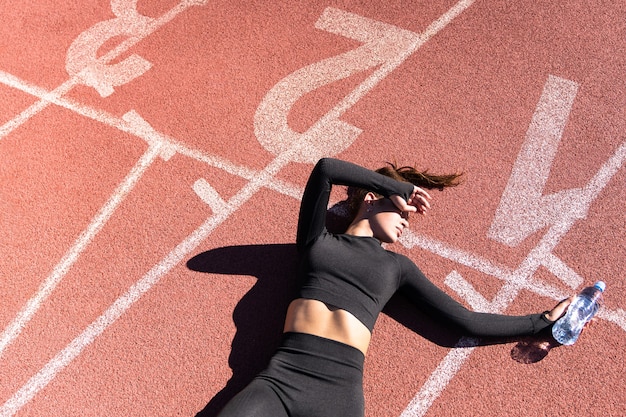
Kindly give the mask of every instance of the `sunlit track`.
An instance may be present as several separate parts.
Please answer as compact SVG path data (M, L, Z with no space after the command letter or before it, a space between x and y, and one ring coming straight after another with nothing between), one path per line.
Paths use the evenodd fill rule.
M375 102L379 112L376 117L396 111L395 106L404 106L402 99L385 95L386 90L406 79L406 62L424 66L423 71L429 71L428 65L440 65L432 59L434 50L446 47L429 41L442 30L445 34L446 42L455 41L457 36L461 36L461 44L472 44L473 40L464 38L488 7L474 0L451 1L445 9L432 6L437 12L429 23L425 23L422 30L407 27L379 14L368 14L358 7L315 7L307 12L307 18L315 32L340 43L344 42L352 48L294 70L287 65L278 72L251 76L259 78L259 85L274 85L268 90L257 91L249 95L256 100L238 120L245 120L251 136L246 138L239 130L233 137L221 138L212 134L207 134L208 151L199 147L197 130L189 133L183 128L173 134L165 134L158 127L161 123L158 117L181 117L171 115L146 117L142 106L132 102L122 104L126 110L120 111L121 117L113 113L106 104L109 97L114 97L118 90L149 71L158 71L156 56L167 52L155 49L150 56L143 48L140 56L132 52L143 40L160 35L159 30L176 25L176 18L193 6L214 7L205 0L183 0L157 17L150 17L139 14L137 0L112 0L110 6L112 13L100 22L83 26L69 37L75 39L67 49L66 68L70 78L54 89L42 88L42 80L27 81L16 73L0 70L0 88L7 88L37 99L35 103L5 119L9 120L0 127L0 145L13 148L21 145L12 137L15 133L28 134L30 123L35 117L40 124L45 124L48 113L42 111L51 105L59 107L117 133L122 132L145 148L128 173L120 175L121 181L104 194L102 206L84 221L83 231L68 241L68 247L62 251L62 257L52 262L53 267L49 275L39 283L35 293L27 296L18 293L15 299L27 299L0 335L0 375L6 363L12 372L22 367L13 365L26 343L36 346L41 343L42 358L32 362L37 368L30 368L30 358L26 358L26 372L10 380L0 404L0 417L40 414L39 407L56 407L46 402L56 401L59 382L71 385L77 383L65 381L68 369L72 363L81 363L81 355L97 340L107 339L116 329L115 323L131 309L137 321L145 315L139 302L149 292L158 293L158 284L199 250L222 246L213 236L230 233L222 225L242 223L245 210L262 194L268 201L263 203L264 208L278 206L276 202L288 197L290 205L297 205L303 190L302 178L291 178L293 167L303 163L309 165L324 156L338 156L377 152L367 149L406 148L390 140L379 145L360 124L354 121L353 116L371 118L370 114L361 115L362 107L367 107L373 96L382 103ZM597 215L605 209L599 205L608 202L609 219L619 218L620 214L612 215L613 211L622 206L615 196L623 195L623 184L619 183L623 177L626 158L626 143L608 129L597 134L598 151L584 168L586 174L567 181L561 176L554 177L556 162L564 160L576 162L583 159L583 154L573 153L569 147L563 152L563 142L574 140L584 143L580 130L585 127L587 112L591 118L594 113L588 108L590 100L597 99L597 93L588 93L594 86L594 79L583 72L556 70L555 65L540 71L528 88L528 94L536 103L533 115L530 106L525 107L519 120L527 130L524 142L503 145L508 156L517 155L511 172L508 167L495 167L488 165L494 161L487 158L484 167L478 168L492 175L497 184L502 183L494 171L509 179L501 196L497 187L485 191L485 199L500 200L495 213L481 213L494 217L489 228L478 240L478 247L466 245L462 242L441 240L415 229L405 231L400 242L413 258L427 256L434 263L442 259L458 266L450 268L450 263L435 268L439 276L444 277L443 284L474 310L501 313L515 307L521 295L557 301L567 297L594 278L585 267L574 263L570 252L579 250L572 236L580 236L580 227L591 227L616 240L615 254L609 253L603 254L604 258L619 257L623 231L606 232ZM210 175L200 172L185 173L186 192L197 200L181 201L181 205L204 206L198 221L176 239L161 244L164 251L148 265L141 265L142 270L134 269L127 284L115 296L98 307L97 311L59 346L48 350L37 338L38 327L44 318L37 312L54 303L59 303L56 292L64 278L87 251L97 252L102 242L96 242L96 236L110 232L110 220L129 215L118 208L130 197L137 197L133 192L143 181L152 180L153 171L174 164L215 168ZM371 358L373 377L365 381L369 393L383 398L383 402L368 404L366 415L381 415L391 410L402 417L423 416L444 410L454 413L466 408L457 404L443 405L458 393L453 387L463 386L468 372L477 372L474 362L481 349L476 347L482 341L464 336L450 349L436 346L434 354L424 356L421 363L411 351L399 354L412 368L396 380L387 366L379 364L381 359ZM325 88L364 71L367 75L339 98L333 96L333 105L328 108L308 128L298 131L292 127L294 115L301 111L300 103ZM626 312L619 303L612 301L598 313L600 325L617 331L610 334L610 345L604 345L602 339L584 341L597 349L622 348L626 337ZM521 244L525 253L518 257L517 265L510 265L484 251L480 245L481 239L488 239L513 248ZM434 129L423 127L418 123L428 123L417 117L418 122L409 120L398 120L388 126L388 131L400 137L414 135L415 131ZM196 17L184 16L186 36L197 36L206 33L209 13L200 8L193 12L204 17L198 28L189 25ZM181 399L187 413L191 410L198 411L199 404L211 400L203 387L201 394L190 393L189 398ZM68 94L79 85L99 94L103 105L85 104L80 99L82 92L73 91L72 98ZM271 157L263 169L251 168L241 161L255 157L256 149L262 149L264 158ZM232 150L241 144L254 139L261 145L239 158L233 158ZM436 87L430 96L420 97L426 109L430 105L436 110L446 100L436 96ZM606 277L609 297L622 291L620 276ZM219 181L227 181L232 175L240 184L226 198ZM496 400L493 405L468 403L468 407L487 413L495 413L499 408ZM597 402L598 409L609 415L624 402L611 403L603 400ZM208 93L202 98L202 107L224 106L224 102ZM216 392L222 387L225 375L209 375L212 380L209 392ZM488 290L472 282L472 273L496 279L489 281ZM452 154L456 151L454 141L466 145L474 139L452 137L446 147ZM418 388L407 388L401 379L413 375L422 382ZM257 64L277 55L272 49L275 39L267 40L268 55L253 61ZM111 39L119 41L116 46L99 56L99 49ZM456 122L457 113L446 114L445 109L438 116L452 124ZM228 296L216 281L215 293L207 297ZM437 163L449 160L432 152L429 157ZM423 81L417 81L422 95L431 87ZM426 43L431 50L424 52L426 60L416 54ZM469 220L482 214L470 211L461 213ZM207 381L190 378L189 383L204 387ZM459 62L471 52L456 50L452 54L458 54ZM555 362L545 365L551 371L560 369L561 364ZM208 369L220 369L229 365L210 363ZM85 405L85 416L100 412ZM489 17L500 16L501 10L494 6ZM534 242L533 248L522 245L531 235ZM248 241L256 242L256 236L247 236L244 231L239 233ZM386 384L398 393L391 396L385 394ZM122 398L119 403L111 406L122 410L127 405ZM449 76L458 69L450 67L440 71ZM375 332L384 335L392 330L383 326ZM188 67L178 68L177 76L184 77ZM604 370L609 373L619 373L620 365ZM399 340L408 341L410 330L405 330ZM593 254L595 250L590 242L583 250ZM281 243L280 237L264 236L262 242L276 239ZM487 154L492 144L483 143L483 153ZM221 335L232 331L215 328L215 332ZM222 66L221 58L217 55L210 58ZM125 342L131 343L136 335L128 334ZM196 72L189 83L193 85L198 81ZM156 193L146 198L159 199L158 191L149 191ZM267 52L249 50L242 55ZM154 392L166 392L167 388L157 387ZM598 270L596 275L603 278L606 271ZM219 79L216 75L210 82L219 85ZM159 178L165 187L170 178ZM412 147L421 153L419 141ZM464 73L456 79L477 75ZM394 348L377 346L374 351ZM474 111L489 113L489 107ZM228 320L231 312L225 312L223 320ZM82 407L80 403L60 407ZM11 181L11 177L4 175L0 180ZM239 45L229 45L232 49L245 48ZM465 71L476 63L470 64L461 68ZM276 41L277 50L285 46ZM565 356L569 352L564 350L557 353ZM225 40L216 38L216 46ZM584 395L579 395L578 402L584 401ZM176 405L168 404L169 410L175 409ZM486 82L481 88L491 89ZM615 110L610 117L617 115L620 110ZM233 320L237 326L237 317L233 313ZM506 95L510 92L505 89L500 94ZM211 119L213 123L220 123L219 119ZM379 154L377 160L388 156ZM407 10L411 15L418 10ZM601 123L594 119L589 124ZM502 68L512 64L506 61ZM33 332L24 331L32 326ZM157 90L168 86L155 86ZM417 106L416 114L423 110ZM205 45L207 50L215 45ZM578 406L577 410L589 411ZM167 295L155 295L167 299ZM501 372L513 372L507 368ZM316 21L310 16L319 16ZM170 365L160 364L165 369ZM543 87L541 94L537 86ZM152 104L159 107L157 100ZM227 174L222 180L221 173ZM168 299L168 303L178 302ZM521 386L520 394L525 392ZM489 90L486 95L494 94ZM517 106L519 101L510 105ZM5 279L0 273L0 280ZM417 73L409 72L415 77ZM616 265L623 261L618 259Z
M318 133L327 130L324 126L332 124L347 110L429 39L474 1L462 1L438 20L394 60L376 72L309 130L311 139L294 144L263 171L254 175L246 187L230 201L224 210L216 211L217 221L213 216L191 236L184 241L159 265L145 277L135 287L146 288L142 291L130 289L128 294L138 294L124 296L118 301L98 320L36 375L2 407L2 416L13 415L40 390L87 345L104 330L101 323L110 324L148 289L203 240L220 224L234 212L262 186L266 186L279 170L291 161L300 150L310 147ZM3 333L0 346L0 355L15 338L56 286L75 260L104 225L124 196L141 176L141 170L128 178L112 196L110 201L96 217L44 283L36 294ZM30 86L9 74L1 74L3 83L40 97L42 103L49 101L101 122L143 138L149 145L149 149L140 165L145 170L159 154L167 160L178 148L171 140L157 133L135 113L128 113L121 120L113 116L61 98L38 87ZM107 62L128 48L123 43L101 59ZM269 170L269 176L263 173Z
M577 288L584 279L577 277L571 279L572 271L553 255L560 241L565 237L576 221L585 218L590 206L604 188L624 165L626 158L626 142L624 142L599 170L586 187L573 193L578 199L567 209L558 213L559 217L545 234L541 240L515 270L495 265L490 261L431 240L410 234L403 238L406 247L420 246L462 265L468 266L504 281L504 285L489 303L457 273L448 275L446 284L457 291L471 306L481 305L486 312L503 313L523 289L558 301L568 297L568 293L532 278L540 266L545 266L572 288ZM461 339L456 348L462 348L460 352L452 352L446 356L403 413L402 417L421 416L426 414L432 403L455 375L472 353L473 349L465 349L473 344L470 339ZM534 117L539 120L529 129L546 130L554 133L556 141L553 153L555 153L562 129L552 127L549 119L558 113L559 109L543 110L541 105L549 107L553 104L540 102L537 113L546 112L549 116ZM614 312L606 309L600 316L614 322L626 332L626 312L620 308ZM527 153L530 162L523 160L524 156L519 156L521 176L532 177L533 169L528 167L537 153ZM568 94L548 92L557 97L557 102ZM508 209L503 216L508 220L513 210ZM567 106L571 106L576 90L575 88ZM538 134L541 141L549 134ZM522 185L524 192L528 193L528 186ZM514 199L518 204L518 197L508 197ZM567 115L559 116L565 121ZM542 148L547 153L545 144Z
M64 349L60 352L34 376L0 408L0 416L12 416L23 406L28 402L55 377L58 372L62 370L90 344L123 314L161 279L167 273L187 256L221 224L227 219L243 204L249 199L285 165L290 162L290 156L298 150L298 144L290 151L280 155L234 196L229 201L224 210L217 211L212 215L199 227L170 252L166 257L112 304L109 308Z

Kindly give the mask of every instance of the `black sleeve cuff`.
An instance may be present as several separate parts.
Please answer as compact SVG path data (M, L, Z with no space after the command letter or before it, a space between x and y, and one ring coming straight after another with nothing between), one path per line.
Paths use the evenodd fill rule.
M543 313L531 315L530 317L533 324L533 333L535 334L539 333L545 329L551 327L555 322L548 319L546 315L550 311L544 311Z

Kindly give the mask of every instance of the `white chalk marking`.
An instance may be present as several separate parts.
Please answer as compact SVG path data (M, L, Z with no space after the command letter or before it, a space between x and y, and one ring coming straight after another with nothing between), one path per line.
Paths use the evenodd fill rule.
M144 140L149 144L155 142L164 142L161 157L166 160L177 153L219 169L247 180L250 180L257 175L257 171L231 162L219 156L206 154L199 150L192 149L173 138L155 130L148 124L149 129L141 127L132 116L132 111L124 115L129 121L104 111L92 108L65 97L57 97L42 88L22 80L15 76L0 70L0 82L16 89L72 111L80 115L136 136ZM297 185L275 178L265 187L295 199L299 199L304 189Z
M401 242L406 248L412 248L416 246L449 260L471 268L477 271L494 277L504 282L505 286L516 291L523 289L530 291L538 295L556 300L563 299L568 293L532 277L537 268L541 265L541 259L537 259L537 254L541 251L534 251L527 257L517 269L513 270L505 266L500 265L479 256L454 247L432 238L419 235L409 230L405 230ZM479 300L471 298L467 300L470 305L476 303L489 307L482 311L495 312L505 309L512 300L507 298L511 294L508 290L504 292L500 291L490 303L484 304ZM459 295L466 299L468 284L459 284L460 275L453 278L452 287L455 291L459 289ZM550 244L555 244L551 234L540 245L543 250Z
M454 253L458 259L479 266L481 269L499 273L499 277L511 277L498 294L491 307L503 310L517 294L521 283L529 283L536 269L543 263L550 270L571 286L582 281L551 252L577 219L584 218L589 206L601 190L624 162L623 144L617 151L600 169L588 186L587 199L580 200L581 190L577 190L579 200L566 210L554 211L550 217L551 222L542 221L553 226L513 275L502 274L503 270L481 260L472 259L465 254ZM544 89L544 98L540 101L539 110L533 118L534 125L529 130L526 153L522 152L517 160L523 162L517 168L535 161L537 157L534 152L547 152L547 163L544 159L530 171L539 174L520 188L515 186L515 169L507 188L511 194L508 199L503 195L501 208L518 200L526 201L524 196L540 197L549 173L552 160L560 137L577 88L565 81L551 78ZM403 417L424 415L435 400L445 388L472 352L459 355L450 355L443 361L404 412ZM603 310L601 317L609 318L623 327L623 315ZM535 223L532 228L526 226L522 233L507 234L508 237L524 238L537 227ZM541 138L541 134L546 134L551 141L547 143L549 150L545 149L545 143L531 152L529 148L537 148ZM518 207L517 215L526 219L528 207ZM552 126L543 133L540 125L547 122ZM453 252L439 247L441 254L450 256ZM556 96L561 105L550 107ZM468 302L473 302L476 298L473 293ZM562 192L556 198L565 198ZM564 96L567 105L563 105ZM558 88L566 89L565 93ZM518 194L523 191L528 194ZM557 204L553 199L551 204ZM511 223L511 228L516 227ZM521 156L525 154L527 158Z
M6 417L13 416L41 390L51 382L57 374L67 366L89 345L123 314L132 305L136 302L169 271L210 234L212 230L224 221L231 212L223 212L210 217L205 223L184 240L159 263L137 282L124 294L115 301L104 313L93 322L78 336L52 359L5 403L0 410L0 417Z
M543 190L548 179L551 167L578 89L577 83L554 76L549 76L528 129L524 143L516 161L507 185L502 195L500 204L488 233L489 238L511 246L516 246L534 232L561 220L575 204L580 193L580 189L566 190L550 195L543 196Z
M116 188L106 203L100 210L66 253L50 274L43 282L36 293L19 312L15 318L5 329L0 337L0 357L4 353L5 349L14 341L42 304L46 300L92 240L103 227L126 196L134 187L143 174L152 163L160 151L158 147L149 147L122 182Z
M160 151L160 155L163 160L167 161L176 154L175 147L171 142L168 137L159 133L135 111L131 110L123 115L122 119L127 122L132 131L138 136L146 140L150 146L158 147Z
M616 151L600 168L597 173L580 193L578 202L568 211L563 212L563 217L554 222L538 244L529 254L515 271L510 272L506 269L481 258L438 242L427 239L420 239L414 234L404 232L402 243L409 247L419 245L439 255L502 279L505 283L490 305L490 312L499 313L511 304L521 289L527 289L540 295L559 300L568 295L533 278L534 273L542 265L548 264L553 272L560 273L559 277L571 286L576 279L571 277L572 271L552 254L554 249L576 221L585 217L581 214L586 212L591 204L603 189L624 164L626 157L626 141L620 145ZM470 353L449 354L432 374L427 382L420 390L403 413L402 417L424 416L432 404L446 387L470 355ZM597 316L615 323L626 332L626 312L621 309L612 311L604 306ZM476 302L475 294L470 293L469 303ZM461 291L460 296L466 296L467 292ZM453 284L458 287L458 282Z
M625 331L626 331L626 311L622 309L618 309L612 310L609 309L604 305L598 313L596 317L615 323Z
M550 253L544 258L542 263L552 274L558 277L566 284L573 289L577 288L583 283L584 279L564 262L554 254Z
M295 144L291 149L279 155L227 202L225 210L215 213L171 251L165 258L136 283L123 295L116 300L110 307L67 346L52 359L8 400L0 409L0 417L8 417L14 415L18 411L53 380L57 374L73 361L77 356L122 315L150 289L159 282L161 278L183 259L211 234L211 232L263 187L300 151L299 144ZM154 152L153 159L158 154L158 150Z
M410 230L405 230L399 242L408 249L415 247L419 247L432 253L460 264L471 268L479 272L492 276L501 280L507 284L526 289L535 293L540 296L556 299L563 299L567 294L553 286L533 279L529 279L525 281L520 281L520 276L527 276L520 269L514 270L506 266L497 264L487 259L477 255L452 246L433 238L420 235ZM535 269L540 265L540 260L524 268L528 271ZM493 307L496 300L491 301Z
M456 348L452 349L442 360L437 367L431 374L418 393L410 402L406 409L402 413L400 417L412 417L423 416L447 386L450 380L460 371L462 366L470 355L474 351L475 347L462 347L459 345L470 342L474 339L464 338L458 343Z
M464 2L461 2L458 4L462 3ZM471 5L471 2L470 3ZM458 5L457 4L457 6L458 6ZM1 137L1 136L0 135L0 137ZM622 312L623 312L623 311L622 310Z
M222 199L218 193L204 178L200 178L193 184L193 189L203 202L207 204L215 214L216 213L224 212L228 210L228 204Z
M442 243L418 238L412 233L404 233L408 248L418 244L436 254L492 275L505 281L504 285L491 303L488 311L496 313L502 311L510 304L522 288L532 291L537 294L559 300L569 295L534 279L533 276L537 269L545 261L578 218L569 215L566 221L553 225L538 244L523 261L516 271L509 273L506 269L474 255L450 247ZM434 401L443 391L472 352L467 353L449 354L439 365L402 414L402 417L424 416ZM589 190L586 194L594 199L623 165L626 158L626 142L624 142L610 158L605 162L584 190ZM620 309L612 311L604 306L597 316L613 322L626 331L626 313ZM470 298L469 303L475 302L475 298ZM589 205L593 199L589 197Z
M444 283L467 301L472 309L476 311L487 312L492 311L491 303L481 294L466 280L456 271L452 271L445 277Z
M175 6L159 18L155 19L141 32L140 36L132 36L121 42L118 46L99 58L97 62L102 63L107 63L112 61L129 50L133 46L172 20L180 13L184 11L189 7L196 5L204 5L207 1L195 0L185 0ZM7 136L16 129L44 109L57 98L62 97L82 82L81 79L83 72L81 71L47 94L47 97L40 100L27 108L17 116L0 127L0 140Z
M68 49L66 61L66 68L72 79L96 89L102 97L107 97L114 92L113 87L123 85L142 75L151 68L152 64L138 55L132 55L115 64L110 63L115 59L191 6L205 5L206 1L192 1L186 0L181 2L157 19L144 16L138 13L136 6L137 0L111 0L111 9L117 18L99 22L80 34ZM130 37L101 57L97 59L97 51L106 41L120 35L126 35Z
M32 117L39 113L49 105L49 100L43 100L43 99L30 106L12 119L0 127L0 140L8 135L27 121ZM60 95L70 90L71 88L68 83L54 90Z
M583 189L582 199L586 207L585 211L597 197L607 184L611 181L613 177L624 165L626 161L626 141L624 141L618 148L600 168L596 174Z

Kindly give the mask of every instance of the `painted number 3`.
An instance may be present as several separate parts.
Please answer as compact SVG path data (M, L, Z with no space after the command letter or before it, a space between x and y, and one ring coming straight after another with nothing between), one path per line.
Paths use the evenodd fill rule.
M100 22L80 34L71 45L66 55L66 70L71 77L78 76L85 85L95 88L102 97L106 97L114 93L113 87L123 85L142 75L151 68L152 64L140 56L133 54L117 64L108 64L106 59L98 59L97 53L99 48L107 41L117 36L140 36L154 19L139 14L136 8L138 0L111 0L111 8L117 18Z

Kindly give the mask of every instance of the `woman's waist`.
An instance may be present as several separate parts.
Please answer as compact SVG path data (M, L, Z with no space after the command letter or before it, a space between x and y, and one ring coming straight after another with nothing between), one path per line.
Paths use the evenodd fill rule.
M310 334L339 342L353 347L366 354L371 337L369 329L350 312L314 299L299 298L292 301L288 309L283 332L293 332Z

